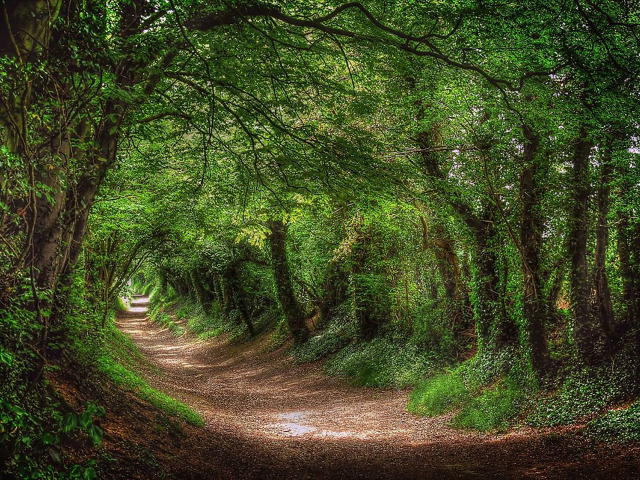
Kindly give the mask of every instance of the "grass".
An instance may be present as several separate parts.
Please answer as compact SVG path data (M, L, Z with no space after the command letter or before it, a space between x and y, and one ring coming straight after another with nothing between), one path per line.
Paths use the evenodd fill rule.
M310 337L308 341L301 345L295 347L292 352L295 361L299 363L310 362L324 358L336 353L354 341L357 335L357 329L354 323L345 322L341 317L335 317L316 335ZM282 332L288 337L288 331L285 327Z
M224 317L217 303L213 307L213 311L207 314L197 302L189 301L182 301L177 313L178 318L188 319L187 325L190 332L196 334L200 339L204 340L218 336L227 333L232 332L236 326Z
M153 388L133 370L136 365L146 361L133 342L116 328L112 327L107 334L105 346L102 353L96 360L97 369L106 375L113 383L122 388L133 393L140 398L147 401L167 414L185 421L196 426L203 426L204 422L201 416L186 405Z
M156 323L168 329L174 336L182 336L185 332L184 327L175 322L174 318L171 314L167 313L168 309L172 307L177 301L177 299L170 299L166 300L159 297L156 292L152 292L150 302L151 309L150 310L149 316L152 322ZM183 319L179 315L175 315L179 319Z
M453 418L451 423L456 427L484 431L507 431L513 424L528 403L530 396L528 390L508 377L491 387L485 389L478 395L465 402L460 410Z
M481 385L469 372L470 363L465 363L448 372L439 374L418 383L409 396L408 410L413 413L426 416L434 416L443 414L460 408L480 392Z
M636 378L633 368L622 366L615 369L608 365L596 369L585 367L577 371L570 372L554 387L540 390L534 378L521 362L515 362L507 369L488 376L482 367L488 360L475 357L449 371L436 375L419 383L409 396L408 410L419 415L434 416L452 412L451 425L460 428L484 431L506 431L518 424L526 424L536 427L549 427L587 422L587 433L596 438L611 441L640 441L640 403L625 403L623 408L611 409L612 405L621 404L639 389L640 379Z
M150 316L151 320L152 321L168 329L173 335L178 336L182 336L185 332L185 328L175 322L172 316L158 309L152 312Z
M129 308L126 304L124 299L119 296L118 296L116 300L114 308L116 312L120 312L125 311Z
M488 378L482 368L483 361L476 356L451 370L431 377L418 384L409 397L408 410L419 415L434 416L454 412L450 424L455 427L488 432L505 431L512 427L525 411L530 408L536 390L535 381L521 370L516 362L508 373Z

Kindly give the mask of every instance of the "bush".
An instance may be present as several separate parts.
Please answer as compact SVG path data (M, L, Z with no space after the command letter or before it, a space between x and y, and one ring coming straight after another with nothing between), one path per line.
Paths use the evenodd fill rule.
M551 395L540 400L531 413L527 421L532 426L545 426L566 425L590 418L606 412L608 407L625 400L629 393L637 390L639 381L635 376L632 369L612 370L610 365L596 369L585 367L567 376L556 391Z
M408 410L419 415L432 416L439 415L460 408L479 392L481 386L475 377L469 373L471 362L467 362L449 372L440 374L419 383L409 396Z
M351 315L351 305L344 304L337 308L335 313L332 317L327 325L316 335L310 337L308 341L300 345L296 346L292 353L295 360L301 363L315 361L328 356L334 354L355 340L358 335L358 329L356 324Z

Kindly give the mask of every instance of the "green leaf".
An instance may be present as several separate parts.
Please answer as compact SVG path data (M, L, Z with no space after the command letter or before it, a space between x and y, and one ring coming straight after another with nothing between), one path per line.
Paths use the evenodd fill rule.
M78 427L78 416L74 413L67 413L64 418L62 426L64 432L68 432L67 433L72 431Z
M83 478L86 480L93 480L97 479L97 474L93 467L89 467L84 470Z
M92 412L90 411L86 411L81 415L79 419L79 423L81 428L86 429L92 424Z
M101 445L103 437L103 432L101 428L96 425L92 425L88 430L88 434L92 442L96 447Z
M50 445L54 443L55 441L55 439L53 435L49 433L44 433L41 439L43 444L46 445Z

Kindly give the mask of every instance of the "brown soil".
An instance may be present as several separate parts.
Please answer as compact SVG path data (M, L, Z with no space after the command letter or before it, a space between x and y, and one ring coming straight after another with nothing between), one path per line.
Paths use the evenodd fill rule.
M110 421L104 421L107 449L121 452L126 467L113 467L110 478L154 478L161 475L175 478L274 479L359 478L363 479L514 478L637 478L640 471L640 448L592 444L572 430L548 432L522 431L499 436L464 432L447 427L448 417L424 418L406 412L407 392L359 388L322 374L320 365L296 365L280 351L265 352L265 341L234 346L220 339L200 341L187 335L178 337L146 319L146 297L134 300L133 309L118 316L118 327L132 338L154 367L142 372L150 384L189 405L203 416L207 426L200 428L185 425L175 428L152 407L129 396L117 398L121 405ZM143 450L134 463L122 450Z

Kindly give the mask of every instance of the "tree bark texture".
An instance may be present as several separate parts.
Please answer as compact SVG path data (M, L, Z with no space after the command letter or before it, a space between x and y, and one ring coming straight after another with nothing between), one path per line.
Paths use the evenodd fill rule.
M576 143L572 160L573 168L571 187L572 206L570 218L568 242L568 251L570 258L570 275L571 293L570 297L575 329L574 335L580 352L584 359L589 363L594 362L595 346L597 339L597 332L594 327L590 306L591 303L587 256L587 249L589 218L589 211L588 206L591 189L589 175L589 158L593 144L586 138L587 132L583 129Z
M272 260L273 274L279 301L285 315L291 333L297 343L304 342L308 338L309 332L306 326L305 319L305 314L298 302L293 288L291 275L288 262L286 248L287 231L288 227L281 221L273 220L268 223L270 231L269 242Z
M538 155L540 139L528 126L524 126L523 131L525 139L523 163L524 167L521 173L520 180L521 217L520 228L521 260L524 280L523 289L523 310L526 323L525 330L530 350L532 365L538 375L545 375L549 365L549 358L545 330L545 322L548 317L547 302L543 295L540 268L540 260L543 244L544 217L542 213L541 196L541 181L546 172L541 171Z

